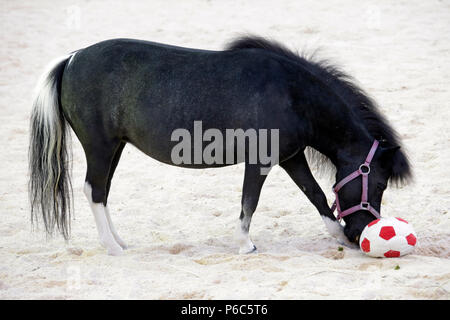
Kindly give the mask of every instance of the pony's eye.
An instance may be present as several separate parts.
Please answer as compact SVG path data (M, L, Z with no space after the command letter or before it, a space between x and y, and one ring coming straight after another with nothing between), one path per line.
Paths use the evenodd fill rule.
M377 186L377 188L383 191L383 189L384 191L387 187L388 186L382 183L378 183Z

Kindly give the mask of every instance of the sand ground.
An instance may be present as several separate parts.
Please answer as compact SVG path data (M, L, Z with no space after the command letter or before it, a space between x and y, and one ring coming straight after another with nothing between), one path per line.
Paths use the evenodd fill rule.
M450 5L448 1L276 1L77 1L1 1L0 101L0 299L91 299L95 298L148 299L448 299L450 288L450 173L450 144L448 122L450 115ZM114 178L109 202L116 227L131 247L121 257L108 256L98 242L94 220L82 191L86 165L80 143L73 137L73 173L75 216L71 241L66 243L59 237L47 240L42 231L31 232L27 199L27 150L31 92L44 66L55 57L108 38L124 37L144 39L182 46L219 49L231 38L243 32L253 33L275 38L292 48L311 50L321 47L320 56L333 59L352 75L379 103L383 112L401 134L414 166L415 183L399 189L391 188L384 194L383 213L389 216L401 216L414 225L420 241L414 254L396 259L372 259L355 250L338 251L338 244L327 232L317 212L281 169L275 168L268 177L252 224L251 235L259 250L259 254L240 256L233 231L239 214L243 167L239 165L221 169L195 171L166 166L147 157L131 146L126 147ZM333 182L325 176L318 179L327 192Z

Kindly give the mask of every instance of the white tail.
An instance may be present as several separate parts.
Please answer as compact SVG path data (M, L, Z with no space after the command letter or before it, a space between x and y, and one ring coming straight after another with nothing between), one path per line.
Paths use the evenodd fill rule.
M50 235L56 226L66 239L69 237L70 221L71 193L70 176L67 171L68 159L71 153L67 151L66 136L69 132L59 104L59 93L62 76L67 62L72 55L68 55L54 60L40 78L34 93L33 106L31 117L31 131L29 151L29 164L30 176L29 191L31 206L32 222L38 217L37 211L41 212L46 230Z

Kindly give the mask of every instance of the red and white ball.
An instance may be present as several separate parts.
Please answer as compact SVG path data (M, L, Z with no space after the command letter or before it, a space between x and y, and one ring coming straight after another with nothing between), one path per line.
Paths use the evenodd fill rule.
M411 253L414 249L417 242L417 236L412 226L406 220L396 217L383 217L380 219L374 220L365 227L360 237L360 247L363 252L372 257L399 257Z

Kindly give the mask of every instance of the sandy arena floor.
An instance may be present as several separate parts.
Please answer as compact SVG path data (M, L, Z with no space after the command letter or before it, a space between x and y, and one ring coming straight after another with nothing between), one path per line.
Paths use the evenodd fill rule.
M95 298L144 299L450 299L450 281L450 139L448 121L450 117L450 5L448 1L305 1L283 0L271 3L267 1L80 1L1 1L0 147L0 299L91 299ZM258 208L252 223L251 235L260 252L253 255L239 256L234 231L239 214L243 166L198 171L175 168L158 163L130 146L126 147L113 182L109 203L117 230L130 246L122 257L108 256L98 242L94 220L82 191L86 166L81 146L73 134L73 173L75 216L71 241L67 244L59 237L47 240L42 230L31 232L27 196L27 151L31 92L43 67L53 58L105 39L123 37L144 39L183 46L220 50L230 38L244 32L272 37L292 48L311 50L321 47L320 56L333 59L355 78L379 103L383 111L401 134L414 166L415 183L400 189L389 188L383 200L383 214L389 216L401 216L414 225L420 240L415 254L396 259L375 259L367 257L357 250L338 251L339 244L329 234L314 207L281 169L275 168L266 181ZM327 192L333 181L324 176L318 180Z

